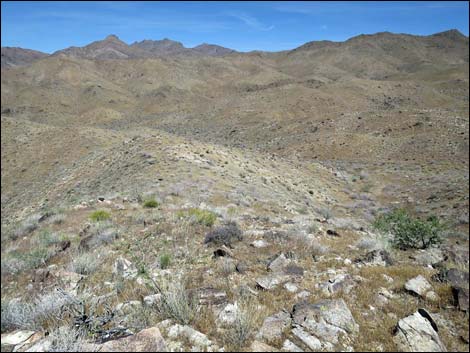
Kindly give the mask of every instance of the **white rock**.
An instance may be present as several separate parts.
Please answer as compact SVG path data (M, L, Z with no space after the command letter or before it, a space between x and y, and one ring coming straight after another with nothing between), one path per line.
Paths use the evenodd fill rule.
M283 344L282 349L283 351L292 352L303 352L303 350L292 342L290 340L286 339Z
M251 246L252 246L256 248L264 248L270 245L265 241L263 240L257 240L253 242L252 241Z
M224 307L220 312L217 319L217 323L222 326L229 326L233 324L235 322L236 316L238 313L238 307L236 302L233 304L229 304Z
M319 339L309 334L299 327L295 327L297 328L292 329L292 334L301 340L307 347L313 351L319 351L322 347L321 343Z
M430 290L433 289L431 285L422 275L418 275L417 277L411 279L405 283L405 289L407 290L415 293L422 297Z
M441 341L435 329L435 322L429 319L429 315L425 310L422 309L409 316L399 321L397 327L397 332L395 338L401 351L426 352L445 352L446 348Z
M439 302L439 298L440 299L436 292L432 291L430 291L426 293L425 298L427 300L435 303Z
M183 325L175 324L169 328L168 333L168 337L175 339L176 338L182 338L188 340L192 345L196 346L200 349L206 349L212 345L212 341L207 338L207 336L200 332L187 325Z
M22 343L31 337L34 333L34 331L19 330L11 333L3 334L1 336L1 341L2 345L6 344L7 345L17 345Z
M145 305L148 306L152 306L158 303L161 299L161 294L159 293L156 294L145 296L143 300Z
M293 283L289 282L285 284L284 283L284 288L288 291L292 293L294 293L298 291L298 287Z
M305 290L303 291L302 291L297 294L296 294L295 298L299 300L305 299L309 297L311 294L311 293Z

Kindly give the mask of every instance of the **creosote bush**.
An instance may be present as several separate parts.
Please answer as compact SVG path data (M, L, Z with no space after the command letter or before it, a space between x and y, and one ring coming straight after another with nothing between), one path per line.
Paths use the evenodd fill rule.
M411 248L421 249L425 249L431 246L440 244L442 241L442 234L445 229L444 224L439 221L436 217L432 216L425 220L414 218L408 214L406 210L400 209L396 209L391 212L378 216L373 224L376 229L382 232L386 232L392 234L392 243L395 247L403 250Z
M90 216L90 219L93 221L98 222L108 220L110 217L110 213L104 210L96 210L98 211L94 211Z

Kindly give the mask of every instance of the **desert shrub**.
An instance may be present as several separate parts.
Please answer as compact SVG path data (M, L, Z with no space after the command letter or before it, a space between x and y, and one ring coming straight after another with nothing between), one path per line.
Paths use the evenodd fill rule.
M328 220L332 218L333 217L333 213L331 209L326 207L324 208L320 208L318 211L321 216L326 220Z
M181 324L186 325L191 324L195 317L197 310L197 301L193 294L188 291L184 282L182 279L174 279L170 281L165 281L161 287L160 286L161 299L156 306L158 314L164 319L172 319Z
M55 251L53 249L49 249L44 247L39 247L23 255L28 267L33 269L36 268L46 265L47 261L55 255Z
M164 269L168 268L171 262L171 256L168 254L162 254L159 259L160 268L163 269Z
M37 240L36 238L35 240L35 244L39 246L45 247L49 247L50 246L55 245L65 240L69 240L67 236L63 234L54 232L54 233L48 230L44 230L39 233Z
M1 320L2 331L7 331L15 329L23 329L38 330L46 327L50 327L55 325L61 321L66 308L75 305L77 302L76 298L65 292L54 291L43 295L40 295L31 302L23 302L18 300L2 301L2 311Z
M50 334L51 346L47 351L54 352L81 352L86 351L84 345L86 342L86 337L85 333L79 330L67 326L63 326L53 330Z
M110 218L110 213L104 210L96 210L98 211L94 211L90 216L90 218L92 221L99 222L107 220Z
M286 240L285 248L297 256L301 258L310 258L317 259L317 257L327 254L329 250L328 246L323 246L317 239L299 232L288 233Z
M319 227L318 223L314 222L310 224L307 228L307 232L310 234L316 234L319 230L320 227Z
M1 331L4 332L13 330L18 329L27 329L31 327L33 320L33 309L31 305L26 305L18 300L14 300L8 301L2 299L1 304Z
M33 214L21 223L20 224L12 234L12 239L14 240L21 237L25 236L37 229L39 225L39 220L41 219L41 215L37 214Z
M432 216L425 220L414 218L408 214L406 210L400 209L393 210L394 211L378 216L373 224L376 229L380 231L389 233L393 236L392 243L395 247L403 250L411 248L424 249L434 245L440 244L443 241L441 236L445 228L444 224L440 222L437 218Z
M258 307L254 299L244 296L237 303L237 309L235 312L234 322L230 326L224 333L224 340L232 349L239 349L245 347L250 340L254 335L259 326L259 322Z
M369 238L362 238L357 242L356 247L362 250L366 250L370 251L371 250L380 249L380 244L375 240L377 239Z
M84 275L89 275L95 272L99 267L101 263L100 259L93 253L84 252L77 255L72 261L69 266L71 271Z
M1 265L1 269L2 273L7 274L5 273L15 274L30 269L34 269L46 265L47 261L51 258L56 254L56 249L52 248L51 249L46 245L42 243L38 242L31 250L25 251L21 251L15 250L8 253L2 256Z
M64 214L60 213L59 214L55 214L51 216L48 220L48 224L49 223L53 224L58 225L63 223L65 219L66 218Z
M229 222L224 225L217 228L207 233L204 241L205 244L209 243L222 244L230 246L233 242L242 240L243 234L237 223L233 222Z
M91 248L95 248L104 244L109 244L115 241L119 237L119 233L112 223L108 222L99 222L92 227L90 231L91 238L88 242L88 246Z
M159 206L159 203L154 199L149 199L145 201L144 200L143 207L148 208L155 208Z
M1 263L1 273L4 274L16 274L23 271L23 270L27 269L27 264L25 261L18 257L11 254L7 255L9 256L2 256Z
M219 257L217 260L217 271L223 276L227 276L231 274L236 271L236 266L233 259L226 257Z
M198 224L208 226L212 226L215 222L217 215L214 213L210 211L196 208L191 208L191 209L184 211L180 211L178 214L179 217L189 217L192 222Z

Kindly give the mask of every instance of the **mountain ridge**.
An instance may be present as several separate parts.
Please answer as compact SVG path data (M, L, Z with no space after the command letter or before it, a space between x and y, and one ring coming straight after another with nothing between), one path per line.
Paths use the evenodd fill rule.
M234 54L241 55L257 53L277 54L282 53L293 53L305 50L332 48L338 48L367 40L377 41L385 38L415 40L426 40L431 43L440 40L464 43L468 43L468 37L455 29L451 29L429 35L415 35L403 33L381 32L370 34L361 34L350 38L344 41L334 41L326 40L310 41L290 50L276 51L256 51L241 52L215 44L203 43L191 48L186 47L180 42L165 38L158 40L146 39L128 44L121 40L117 35L111 34L102 39L81 47L73 46L55 51L51 54L44 53L31 49L17 48L16 53L8 47L2 47L2 67L28 65L36 60L51 56L63 55L82 58L103 60L114 59L124 59L151 58L169 56L203 56L216 57ZM3 51L11 53L4 56Z

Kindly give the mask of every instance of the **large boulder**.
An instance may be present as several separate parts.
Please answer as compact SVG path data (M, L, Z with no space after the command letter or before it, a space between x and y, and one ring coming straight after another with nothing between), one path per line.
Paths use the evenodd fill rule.
M423 309L419 309L417 312L399 321L396 328L395 339L398 346L401 351L422 352L445 352L446 348L441 341L438 334L438 330L437 326L429 314Z
M324 346L327 343L334 345L338 343L341 335L347 336L359 332L359 326L355 321L349 309L343 299L336 299L334 300L324 300L311 304L304 302L294 305L293 312L293 320L295 325L300 326L320 340Z
M291 319L290 314L286 311L280 311L274 315L266 318L263 323L263 324L256 337L257 339L264 340L269 342L278 339L282 338L283 333L291 324Z
M459 270L455 268L454 268L447 270L446 276L446 280L454 287L460 287L464 288L469 286L469 272Z
M429 248L431 249L420 250L419 249L413 257L416 262L421 265L426 266L430 265L433 266L443 261L444 259L444 255L441 249L437 248Z
M18 345L25 342L27 340L34 334L34 331L17 330L13 332L4 334L1 335L1 344L4 345L14 345L12 346Z
M405 289L420 296L424 298L427 292L433 289L431 285L422 275L418 275L418 276L409 280L405 283Z

